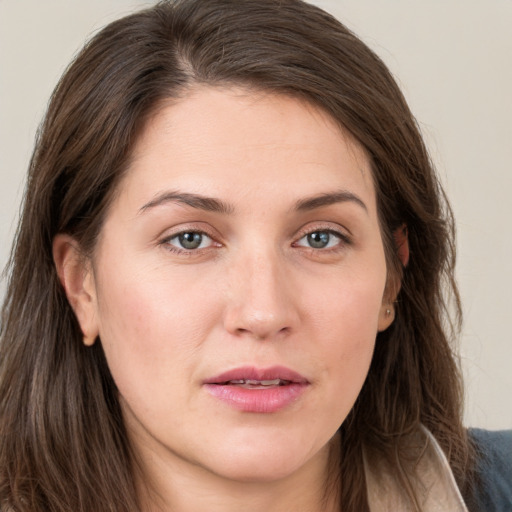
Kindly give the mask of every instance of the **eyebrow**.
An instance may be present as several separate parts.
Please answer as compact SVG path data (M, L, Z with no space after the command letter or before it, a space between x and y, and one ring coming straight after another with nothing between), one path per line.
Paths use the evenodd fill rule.
M307 211L326 206L338 203L348 202L352 202L358 205L368 213L368 209L364 202L356 195L348 191L342 190L331 193L325 193L317 195L297 201L294 208L298 211Z
M140 208L139 214L156 207L175 202L180 203L198 209L210 212L225 214L230 214L234 212L234 207L230 204L218 199L197 194L174 191L169 191L160 194ZM364 202L356 195L348 191L341 190L336 192L320 194L299 200L295 204L294 211L308 211L338 203L348 202L352 202L358 205L367 212L369 212Z
M229 204L217 199L196 194L173 191L169 191L158 195L153 199L140 208L139 213L140 213L158 206L173 202L181 203L194 208L210 212L229 214L233 212L234 208Z

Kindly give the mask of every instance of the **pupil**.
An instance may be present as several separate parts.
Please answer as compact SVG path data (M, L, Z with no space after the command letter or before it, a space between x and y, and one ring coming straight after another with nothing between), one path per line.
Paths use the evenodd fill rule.
M329 242L330 236L329 232L317 232L311 233L307 235L308 242L312 248L323 248L327 246Z
M190 232L186 233L179 234L179 241L182 246L186 249L194 249L198 248L201 244L202 240L202 234L195 232Z

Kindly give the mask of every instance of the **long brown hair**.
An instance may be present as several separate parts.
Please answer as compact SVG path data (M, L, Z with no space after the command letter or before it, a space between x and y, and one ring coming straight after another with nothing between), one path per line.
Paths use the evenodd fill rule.
M359 512L367 509L362 453L363 445L384 455L400 478L400 438L424 425L434 434L447 456L460 487L465 487L470 450L461 421L461 382L450 339L457 329L460 307L454 279L454 231L452 215L434 171L417 126L392 76L378 57L338 21L320 9L298 0L178 0L165 2L109 24L88 43L64 75L53 94L30 165L23 211L9 265L9 281L1 321L0 402L0 507L3 511L44 512L129 512L139 510L133 479L134 461L122 419L116 387L110 375L100 343L85 348L78 323L60 285L52 258L52 240L57 233L71 234L87 256L92 251L117 183L126 169L134 143L148 118L166 98L178 100L192 84L240 86L299 97L324 110L361 143L372 163L381 226L390 274L402 278L394 324L379 336L368 377L354 407L340 429L341 508ZM400 264L392 234L402 225L407 226L411 258L406 269ZM449 308L456 319L450 322Z

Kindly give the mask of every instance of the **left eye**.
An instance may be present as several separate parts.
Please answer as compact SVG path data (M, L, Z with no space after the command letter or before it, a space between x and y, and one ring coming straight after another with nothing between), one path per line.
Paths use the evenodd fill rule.
M309 233L297 241L296 245L304 247L309 247L315 249L327 249L335 246L339 244L342 238L340 235L328 230L320 230Z
M208 247L212 244L212 240L209 236L202 232L194 231L190 231L188 232L182 232L175 235L168 239L166 243L179 249L186 250L193 250L200 249Z

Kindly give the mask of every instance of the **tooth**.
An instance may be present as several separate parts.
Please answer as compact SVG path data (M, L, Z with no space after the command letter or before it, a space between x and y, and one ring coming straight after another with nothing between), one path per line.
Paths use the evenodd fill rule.
M284 381L280 379L265 380L243 379L235 379L228 381L228 384L233 385L247 386L249 387L256 386L260 386L265 387L276 386L288 384L289 381Z
M272 386L272 385L276 386L280 384L280 379L275 379L271 380L264 380L260 382L261 385L266 386Z
M280 384L280 379L266 380L259 380L247 379L243 382L247 385L256 386L276 386Z

